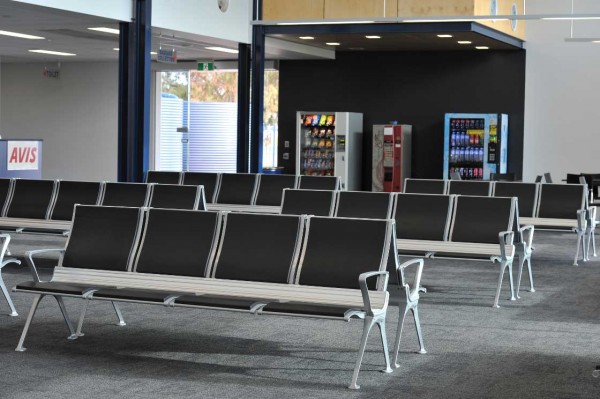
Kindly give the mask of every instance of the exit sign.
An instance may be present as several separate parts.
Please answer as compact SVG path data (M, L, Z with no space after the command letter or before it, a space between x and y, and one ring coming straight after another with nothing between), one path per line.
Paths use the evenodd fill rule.
M199 62L197 68L198 71L212 71L215 69L214 62Z

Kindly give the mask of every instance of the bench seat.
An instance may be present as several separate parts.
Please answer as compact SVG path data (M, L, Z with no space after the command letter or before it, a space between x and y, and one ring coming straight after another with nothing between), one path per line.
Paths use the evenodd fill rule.
M1 217L0 220L0 228L14 230L46 230L62 232L69 232L72 226L72 221L56 220L46 220L23 218Z
M208 295L223 296L223 292L230 296L245 298L261 298L275 302L293 301L309 304L326 304L344 306L351 308L362 308L364 304L361 292L357 289L312 286L301 285L242 281L208 278L151 274L114 271L68 268L55 268L53 281L69 285L84 285L88 287L115 287L123 289L133 289L165 292L169 295L174 294ZM383 308L387 301L388 294L384 291L370 290L371 305L376 308Z
M211 211L229 211L238 212L255 213L259 213L278 214L282 211L280 206L253 205L224 204L207 204L207 209Z
M492 257L502 256L499 244L470 243L458 242L437 241L398 239L397 244L400 253L405 251L423 253L447 254L471 256L475 255L489 258ZM506 245L507 252L506 256L513 258L515 251L515 245Z
M522 225L532 225L538 227L550 227L561 228L574 229L579 227L579 221L576 219L569 219L547 218L540 218L524 217L520 217L518 222Z

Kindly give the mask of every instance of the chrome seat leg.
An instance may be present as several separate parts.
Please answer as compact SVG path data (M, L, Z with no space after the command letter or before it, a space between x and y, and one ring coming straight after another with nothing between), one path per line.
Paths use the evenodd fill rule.
M512 262L511 260L508 264L509 280L510 292L511 294L510 299L511 301L515 301L516 300L514 292L514 287L512 266Z
M74 340L78 338L78 337L73 327L64 304L62 297L58 296L54 296L58 304L64 319L66 325L68 329L70 334L67 339L72 340Z
M386 330L385 321L385 317L376 322L379 329L381 338L383 351L384 355L385 364L386 368L381 372L389 373L394 372L390 365L389 353L388 346Z
M359 389L360 387L357 383L359 372L367 342L368 336L372 328L375 323L374 316L367 316L364 318L363 331L357 359L351 383L349 386L350 389Z
M500 307L498 303L503 281L504 274L507 267L508 266L506 261L501 261L500 263L499 278L493 307L495 308L499 308Z
M525 254L519 253L518 257L519 261L519 267L517 281L516 298L520 300L520 288L522 279L523 269L523 268L526 258ZM530 273L530 281L531 279L531 271Z
M572 265L577 266L578 266L578 261L580 248L582 245L582 238L581 234L577 233L578 234L577 241L577 248L575 256L574 264ZM585 254L584 257L585 259Z
M534 293L535 291L534 287L532 271L531 264L531 256L527 257L527 261L529 277L530 287L530 292Z
M394 344L394 348L393 363L395 368L399 368L400 366L398 362L398 355L400 343L401 338L403 330L404 322L407 314L410 309L407 305L402 316L399 315L398 327Z
M422 354L426 354L427 352L425 349L424 344L421 327L418 308L418 305L411 309L413 314L413 316L415 323L416 330L418 341L419 341L420 349L418 353Z
M27 349L23 346L25 340L33 318L41 300L45 295L39 294L35 296L29 313L18 344L15 350L22 352Z
M77 327L76 334L79 337L83 336L86 334L82 333L82 328L84 320L88 305L89 305L90 299L84 299L84 303L82 307Z
M114 301L111 302L115 311L119 321L117 325L120 326L125 326L126 324L122 315L119 305Z
M0 288L11 310L10 316L18 316L16 309L7 289L1 274L1 268L0 271Z

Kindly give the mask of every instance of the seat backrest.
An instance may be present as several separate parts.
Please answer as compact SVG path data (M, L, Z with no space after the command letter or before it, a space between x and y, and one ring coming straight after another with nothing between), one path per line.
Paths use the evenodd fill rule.
M548 183L552 184L553 182L550 172L546 172L545 174L544 172L544 178L546 182L547 183Z
M151 195L149 205L150 207L159 208L198 210L206 210L206 205L204 195L203 186L197 186L175 185L165 184L152 184Z
M6 216L16 218L47 219L49 215L49 211L54 198L56 183L54 180L39 180L15 179L12 195L9 201Z
M586 197L586 186L579 184L542 184L540 188L540 195L537 216L541 218L577 219L577 211L584 209Z
M408 178L405 180L404 193L425 194L439 194L441 195L446 193L446 189L447 181L443 180L435 179L414 179Z
M341 187L341 182L339 176L309 176L301 175L299 181L298 188L308 190L339 190Z
M394 194L382 192L369 192L347 191L340 191L338 194L335 217L361 218L378 219L390 219L392 213L394 198Z
M135 261L134 270L139 273L202 277L207 277L214 259L221 227L221 214L217 212L196 211L175 209L162 209L152 208L147 211L146 220L138 254Z
M488 181L455 181L453 180L448 183L449 185L449 194L460 195L483 196L490 196L492 192L492 182Z
M495 244L499 243L499 233L506 231L513 231L515 214L517 207L516 202L516 198L498 197L458 196L456 198L452 222L449 237L449 241L456 242Z
M543 179L543 176L541 175L537 175L535 181L535 183L541 183Z
M496 182L494 186L494 197L518 197L518 204L519 216L524 217L535 217L538 195L540 185L536 183L527 183L505 182Z
M579 174L574 174L568 173L566 177L566 183L569 184L580 184L580 179L581 175Z
M205 197L207 203L212 203L216 201L214 197L220 182L220 173L190 172L185 172L183 178L183 184L196 186L201 185L204 187Z
M67 221L73 218L74 207L76 204L87 205L94 205L98 204L101 197L102 189L102 183L98 182L68 181L58 181L57 192L56 198L52 207L50 219Z
M305 216L230 213L225 215L221 241L212 274L214 278L277 283L290 283L298 260L302 238Z
M490 180L493 181L515 181L515 174L513 173L491 173L490 176Z
M290 189L284 189L281 214L294 215L300 215L304 214L322 216L333 216L335 208L335 204L338 191L322 190L312 190Z
M139 208L92 206L87 205L75 205L73 224L66 246L66 250L60 266L87 269L93 269L117 271L130 271L131 267L140 236L143 219L143 211Z
M9 197L12 195L13 179L7 178L0 178L0 216L3 216L5 212L5 208L7 204Z
M301 258L296 277L296 283L302 285L358 289L359 285L358 281L361 273L386 270L389 254L393 239L394 222L390 220L383 220L340 218L310 217L307 226ZM368 283L370 289L380 288L374 279Z
M146 183L171 184L181 184L182 172L172 171L148 171L146 175Z
M249 205L253 204L255 198L258 175L252 174L237 173L235 174L222 174L219 188L216 195L216 199L215 203L220 204L230 204Z
M393 216L396 221L396 234L398 239L408 239L421 240L442 241L446 240L450 226L454 196L446 195L424 194L396 194L396 201Z
M281 206L283 195L283 190L287 188L295 189L296 188L298 176L292 175L264 174L259 176L259 181L255 204L255 205L266 206Z
M104 206L141 207L146 206L149 198L150 190L151 185L143 183L118 183L111 182L105 183L105 187L103 197L101 204Z

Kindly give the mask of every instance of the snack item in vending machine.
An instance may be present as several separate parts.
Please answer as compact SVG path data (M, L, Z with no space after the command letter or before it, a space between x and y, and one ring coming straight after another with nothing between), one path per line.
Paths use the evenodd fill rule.
M317 114L313 114L315 115L312 115L312 126L317 126L319 121L319 117L321 117Z
M325 145L326 140L322 139L320 141L319 139L318 147L321 148L325 148L326 144Z
M333 141L329 140L327 140L326 143L326 148L332 148L333 146Z
M320 126L325 126L326 124L327 119L327 115L325 114L324 114L320 116L319 125Z
M307 148L311 146L311 141L312 141L310 137L306 137L305 140L304 147Z
M326 135L327 139L332 140L334 139L334 133L332 129L327 129L326 131Z
M305 115L304 120L304 126L310 126L312 123L312 115Z
M320 138L324 138L326 135L326 129L322 128L319 131L319 133L318 137Z
M329 115L327 119L327 126L333 126L335 123L335 115Z

